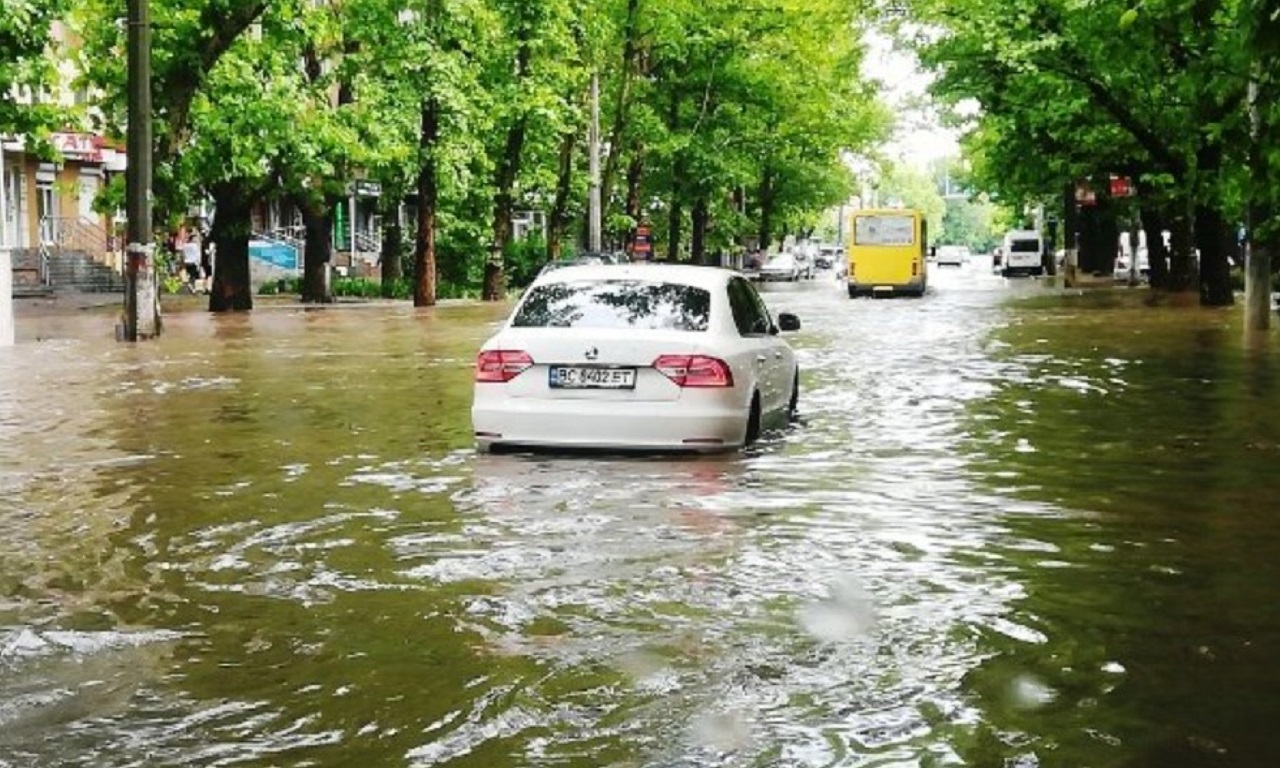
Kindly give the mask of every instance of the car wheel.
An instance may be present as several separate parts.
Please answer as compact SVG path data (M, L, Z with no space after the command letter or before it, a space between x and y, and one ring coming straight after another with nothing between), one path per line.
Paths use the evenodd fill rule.
M793 376L793 385L787 411L787 417L790 422L795 422L798 418L799 380L799 372L797 368Z
M744 441L744 445L752 445L759 439L761 428L761 410L759 393L754 393L747 421L746 433Z

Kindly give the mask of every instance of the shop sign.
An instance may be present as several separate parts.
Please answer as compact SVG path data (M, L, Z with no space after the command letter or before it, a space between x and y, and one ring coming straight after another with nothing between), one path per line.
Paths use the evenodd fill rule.
M1134 196L1136 191L1131 178L1127 176L1110 175L1110 193L1112 197L1117 198Z
M50 137L50 142L66 159L94 162L102 162L103 138L92 134L76 133L53 133Z
M652 237L651 228L646 225L641 225L636 227L632 246L632 251L638 257L647 258L651 255L652 249Z

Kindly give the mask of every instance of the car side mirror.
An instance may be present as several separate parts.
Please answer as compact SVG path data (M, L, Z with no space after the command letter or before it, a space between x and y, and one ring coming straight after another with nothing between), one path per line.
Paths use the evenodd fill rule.
M778 314L778 324L781 331L788 332L799 331L801 327L800 319L796 315L786 312Z

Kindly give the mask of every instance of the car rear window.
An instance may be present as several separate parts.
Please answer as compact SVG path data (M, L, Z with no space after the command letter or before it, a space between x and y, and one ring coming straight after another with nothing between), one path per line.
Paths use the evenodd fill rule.
M1040 249L1040 244L1038 240L1032 239L1018 239L1011 242L1011 251L1021 253L1037 253Z
M682 284L639 281L612 281L582 281L549 283L532 287L512 321L513 327L616 328L660 330L704 331L708 328L711 299L710 291Z

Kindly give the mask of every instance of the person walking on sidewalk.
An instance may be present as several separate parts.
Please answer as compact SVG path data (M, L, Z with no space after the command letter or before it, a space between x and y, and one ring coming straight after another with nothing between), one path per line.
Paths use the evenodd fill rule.
M186 273L186 285L192 294L199 292L201 277L201 250L199 236L193 233L182 246L182 256L183 266Z

